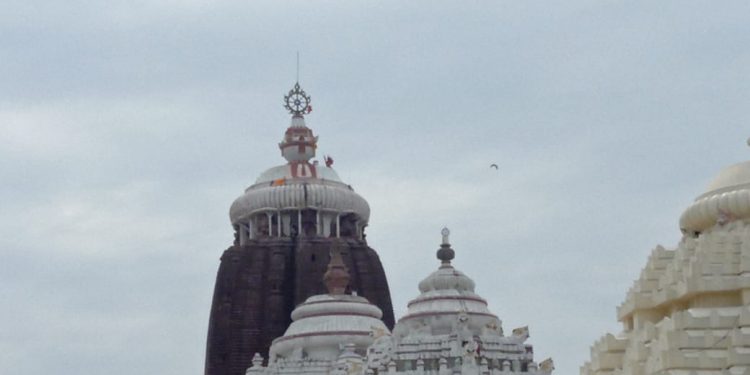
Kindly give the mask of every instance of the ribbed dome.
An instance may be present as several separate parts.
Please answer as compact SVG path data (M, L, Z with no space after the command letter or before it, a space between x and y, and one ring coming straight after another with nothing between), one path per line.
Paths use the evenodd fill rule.
M419 283L419 288L420 292L425 293L438 290L450 290L474 292L475 283L470 278L460 271L455 269L452 265L445 266L442 266Z
M329 210L345 213L355 213L365 224L369 220L370 210L368 203L348 186L330 181L315 181L311 179L304 182L298 182L275 186L267 185L263 186L257 185L247 189L245 193L234 201L230 209L230 219L234 224L259 211L291 209L303 209L307 208Z
M306 126L302 113L295 112L279 146L282 155L289 163L270 168L261 174L256 180L254 184L246 189L244 194L235 200L230 209L230 219L233 225L237 225L246 220L252 215L262 212L274 212L282 210L295 210L314 209L334 215L351 213L356 214L360 227L365 227L369 219L370 210L367 202L353 190L351 186L343 182L331 165L334 161L326 155L324 165L310 160L316 155L318 137Z
M693 204L685 210L680 219L680 228L687 232L701 232L717 224L722 224L727 221L750 218L750 160L724 168L710 183L705 193L696 198Z
M394 330L394 334L403 337L429 327L433 334L439 334L448 333L453 327L454 323L459 316L464 314L471 317L468 324L470 329L478 334L486 324L500 324L499 319L488 309L486 301L474 292L475 282L460 271L454 268L451 263L454 253L447 241L448 230L443 230L443 243L438 251L438 257L443 262L438 270L432 273L419 284L420 295L409 302L407 314L400 319Z
M329 294L312 296L294 310L291 315L293 321L283 336L274 340L270 350L272 359L278 356L285 357L305 355L309 358L321 360L334 360L339 356L341 344L351 344L363 351L374 342L374 337L371 333L375 330L389 332L382 320L382 311L363 297L345 294L350 276L341 256L340 247L333 245L327 271L323 278Z
M289 357L294 352L303 351L309 358L334 360L339 354L340 350L339 345L345 343L352 343L362 350L371 345L374 340L371 334L372 330L389 331L381 320L382 312L377 306L371 304L363 297L341 294L343 295L320 295L311 297L293 311L292 316L293 322L282 337L275 339L270 349L271 356Z

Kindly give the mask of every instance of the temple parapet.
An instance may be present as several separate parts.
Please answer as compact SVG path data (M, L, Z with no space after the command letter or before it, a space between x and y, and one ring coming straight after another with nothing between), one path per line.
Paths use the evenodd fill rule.
M750 201L743 198L750 190L750 161L732 166L722 171L709 187L686 211L680 220L683 237L676 248L670 250L658 245L652 252L640 276L627 293L625 300L617 309L617 317L623 324L623 331L617 335L606 334L591 347L591 359L581 367L581 375L626 375L699 374L703 375L750 374L750 209Z

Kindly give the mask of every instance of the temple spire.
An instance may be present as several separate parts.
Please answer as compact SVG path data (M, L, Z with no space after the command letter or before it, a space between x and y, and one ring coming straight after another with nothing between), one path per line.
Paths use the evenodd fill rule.
M341 256L339 243L337 242L331 246L331 256L327 271L324 275L324 282L330 295L344 295L350 279L350 276Z

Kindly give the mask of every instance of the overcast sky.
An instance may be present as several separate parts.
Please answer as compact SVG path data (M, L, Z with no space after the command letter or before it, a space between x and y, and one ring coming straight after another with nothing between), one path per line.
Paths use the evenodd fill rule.
M283 163L277 146L289 121L281 99L295 82L295 53L300 51L300 82L314 100L307 124L320 136L318 152L333 156L338 174L369 201L372 212L367 239L380 255L388 277L397 318L418 293L417 283L439 266L435 256L444 224L451 228L456 267L472 277L507 331L528 324L538 360L553 356L559 374L575 374L589 355L589 345L607 331L619 332L615 310L657 243L673 248L679 240L678 216L723 166L748 159L750 128L750 3L743 1L376 1L219 2L215 1L106 1L102 2L5 0L0 11L0 317L0 373L12 375L148 374L171 375L202 374L209 309L219 257L233 238L227 211L231 203L264 169Z

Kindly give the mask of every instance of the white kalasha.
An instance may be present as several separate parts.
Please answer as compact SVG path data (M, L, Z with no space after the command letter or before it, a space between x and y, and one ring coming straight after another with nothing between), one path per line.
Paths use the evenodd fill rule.
M366 375L450 375L454 374L479 375L508 375L513 374L548 375L555 369L552 360L548 359L537 364L533 360L533 347L525 342L529 336L528 326L515 329L510 336L504 336L500 321L487 307L487 302L474 292L474 282L450 264L454 253L447 241L447 230L443 232L444 242L437 254L442 262L441 266L419 284L420 295L410 302L407 314L397 323L392 335L379 319L381 311L361 297L342 294L330 294L311 297L292 313L293 322L283 337L276 339L271 347L268 367L262 365L263 359L257 356L252 367L247 370L247 374Z
M625 328L619 335L606 334L591 347L591 360L581 367L581 375L609 374L629 375L678 374L691 375L750 374L750 233L748 200L750 177L750 163L746 162L726 168L710 185L707 192L698 197L682 216L680 224L684 234L676 249L655 248L639 278L628 292L625 300L618 310L618 318Z

